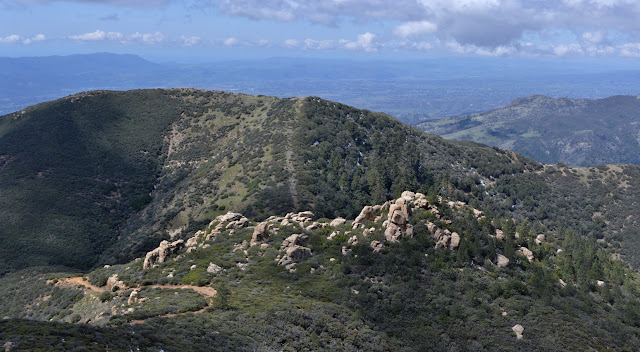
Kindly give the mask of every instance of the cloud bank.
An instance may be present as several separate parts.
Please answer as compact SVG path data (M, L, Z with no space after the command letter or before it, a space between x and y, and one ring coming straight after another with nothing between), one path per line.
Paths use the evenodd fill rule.
M244 17L257 20L288 22L297 21L306 21L334 26L346 21L361 23L376 21L393 21L398 23L392 31L393 36L404 39L431 36L442 41L454 41L460 44L487 48L493 50L497 48L512 45L531 33L541 33L549 29L559 29L580 36L583 31L589 33L583 39L593 44L599 44L605 39L601 34L612 31L640 41L640 1L630 0L394 0L339 0L327 1L305 0L219 0L218 5L219 10L229 15Z

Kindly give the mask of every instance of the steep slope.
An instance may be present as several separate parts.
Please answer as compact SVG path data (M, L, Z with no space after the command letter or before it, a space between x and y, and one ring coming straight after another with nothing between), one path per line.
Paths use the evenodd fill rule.
M57 347L66 350L91 346L97 349L156 351L251 350L387 351L446 350L507 351L626 350L640 347L638 275L597 247L594 241L585 241L570 231L537 233L530 230L534 224L490 217L462 202L405 191L400 198L364 208L355 219L318 219L309 211L271 217L257 224L236 213L226 213L186 238L165 243L133 262L101 268L80 276L30 269L0 278L0 343L19 350ZM21 320L26 318L51 321L47 323Z
M541 164L516 153L467 142L452 142L420 132L388 116L316 98L284 99L185 89L83 93L0 118L1 258L5 271L45 264L0 276L0 343L20 349L73 348L163 350L465 350L584 350L640 348L639 278L627 265L640 266L640 242L637 212L640 188L640 166L612 165L585 168Z
M419 128L429 133L437 134L449 139L470 140L515 151L546 163L562 163L581 166L621 163L640 164L640 98L633 96L616 96L596 100L563 98L557 99L535 95L525 98L517 99L504 108L476 114L446 118L419 124Z
M364 205L380 203L408 189L445 195L450 198L481 204L495 214L534 221L549 229L570 226L581 235L605 240L612 250L624 254L635 265L640 252L637 222L632 215L638 200L638 168L632 166L584 169L544 166L517 154L470 143L446 141L411 128L390 117L315 98L282 99L186 89L119 92L100 91L85 93L37 106L0 118L0 187L1 191L0 270L38 265L63 265L85 270L97 264L125 262L151 249L159 240L189 234L228 210L241 211L252 219L262 219L274 214L309 209L320 217L355 216Z
M485 174L497 177L503 173L522 172L524 165L488 148L459 146L420 133L384 114L373 113L318 99L281 99L192 90L140 90L128 92L90 92L39 105L0 118L0 186L3 192L0 237L0 270L38 265L63 265L84 269L96 264L101 255L103 262L125 261L146 251L159 240L183 231L189 232L228 209L241 210L254 219L306 207L323 216L354 215L363 205L383 201L409 187L426 192L445 173L456 179L469 172L463 162L493 164Z

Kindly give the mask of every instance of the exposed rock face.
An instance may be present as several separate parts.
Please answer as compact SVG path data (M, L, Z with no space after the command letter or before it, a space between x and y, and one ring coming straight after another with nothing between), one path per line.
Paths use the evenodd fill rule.
M496 229L496 238L499 240L504 240L504 234L502 230L498 229Z
M307 237L300 234L293 234L284 240L281 246L280 250L284 252L284 255L279 259L278 264L284 266L288 269L292 269L295 264L312 256L311 248L301 246L301 242Z
M229 230L230 229L236 229L243 228L248 226L249 221L246 217L242 217L238 220L236 220L229 222L225 228L225 229Z
M175 253L186 246L183 240L178 240L171 243L165 240L161 242L159 247L147 253L144 261L143 268L146 269L151 267L157 263L161 263L165 262L166 258Z
M303 240L307 238L307 236L300 234L293 234L285 239L282 243L280 249L283 250L287 248L295 245L299 245L301 244Z
M120 280L118 280L118 274L114 274L108 278L106 283L106 287L107 291L111 291L116 287L120 288L121 289L126 288L126 286L124 282Z
M516 334L516 337L518 340L523 338L523 333L524 329L522 325L518 324L517 324L512 327L512 331Z
M225 223L233 221L237 221L243 218L243 215L239 213L235 213L231 211L223 215L218 216L215 221L222 222L220 223Z
M346 223L346 219L340 217L331 221L329 225L333 227L339 226L344 224Z
M134 304L139 302L140 298L140 291L137 289L136 289L132 291L128 299L128 303L129 305Z
M457 232L453 232L451 235L450 244L449 242L449 247L451 250L456 249L458 248L460 241L460 237Z
M365 229L363 232L363 236L366 237L373 233L374 231L375 233L376 228L374 227L370 227L372 228Z
M3 345L2 347L4 348L5 352L7 352L12 351L13 346L13 342L11 341L6 341Z
M308 222L311 222L315 220L315 215L310 211L303 211L305 212L300 212L296 214L294 213L288 213L285 217L285 219L302 224L304 224Z
M308 231L315 230L324 227L323 225L327 225L325 224L321 224L317 222L313 221L315 222L313 222L305 228Z
M387 223L387 227L385 231L385 239L391 242L397 242L404 236L413 237L413 225L408 224L409 214L409 201L405 198L398 198L395 203L390 205Z
M376 205L374 206L366 206L362 209L360 213L353 222L354 226L357 224L361 224L364 223L364 220L374 221L376 216L376 213L381 209L381 205Z
M538 236L537 234L536 241L535 239L536 244L540 245L541 243L545 241L546 237L544 234L539 234Z
M222 267L219 266L213 263L210 263L206 270L209 273L216 274L222 271L223 270Z
M436 249L449 247L452 233L447 229L444 230L440 229L436 229L434 236L434 237L437 241L435 247Z
M269 238L269 231L271 227L270 223L265 221L258 224L254 229L253 235L249 246L253 246L259 243L264 241Z
M534 260L534 256L532 251L525 247L520 247L518 250L518 252L524 255L528 260L530 262Z
M384 247L383 243L379 241L375 240L370 243L371 248L372 246L373 252L377 253L381 251Z
M499 268L503 268L507 266L509 264L510 260L505 256L501 254L497 254L497 265Z

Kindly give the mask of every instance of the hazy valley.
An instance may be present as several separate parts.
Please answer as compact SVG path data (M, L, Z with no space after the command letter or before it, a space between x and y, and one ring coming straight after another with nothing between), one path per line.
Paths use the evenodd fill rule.
M469 140L518 152L542 162L551 163L560 163L579 166L592 166L611 163L622 164L640 164L640 131L638 125L640 121L640 96L615 96L596 100L563 98L557 99L536 95L517 99L506 107L476 114L452 117L421 123L416 126L427 132L436 134L448 139Z

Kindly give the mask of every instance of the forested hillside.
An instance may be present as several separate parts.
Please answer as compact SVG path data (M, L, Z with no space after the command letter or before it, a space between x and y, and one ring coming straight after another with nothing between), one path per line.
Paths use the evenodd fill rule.
M541 163L516 153L469 142L456 142L429 135L383 114L358 109L313 97L284 99L188 89L87 92L0 117L0 263L3 274L0 278L0 341L20 349L73 348L164 350L457 350L563 350L639 349L639 280L640 246L637 216L640 168L629 164L579 168Z

